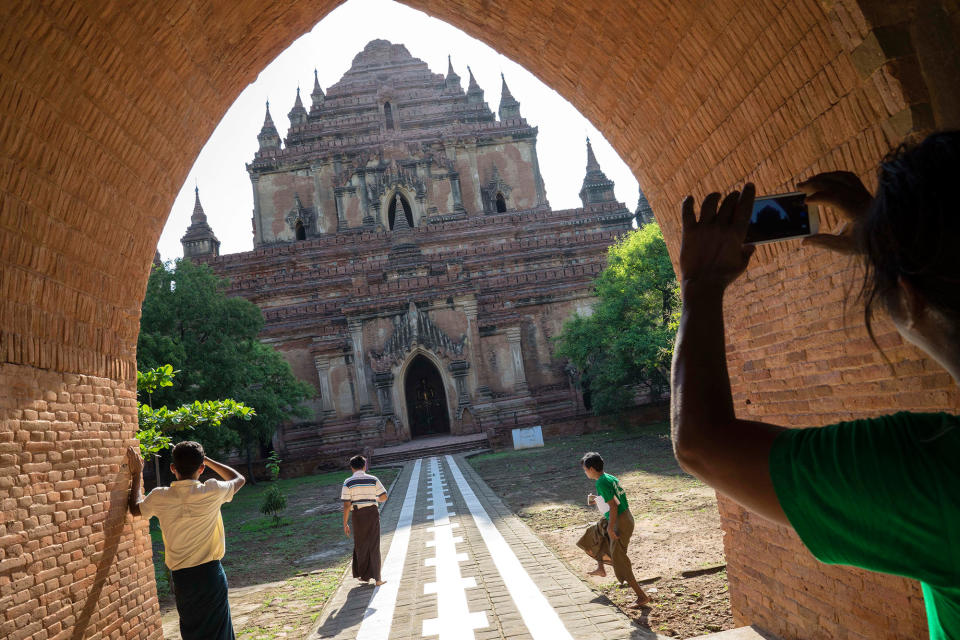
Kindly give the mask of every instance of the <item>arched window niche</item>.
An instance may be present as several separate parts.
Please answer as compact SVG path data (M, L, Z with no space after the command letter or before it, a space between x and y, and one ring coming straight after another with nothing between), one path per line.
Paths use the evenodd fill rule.
M388 209L388 222L390 230L394 230L396 219L396 211L398 196L403 209L403 213L410 228L414 228L414 223L412 213L412 209L408 200L402 193L396 191L390 198L390 203Z
M383 106L383 111L387 130L394 130L394 122L392 108L390 102L385 102Z
M502 192L497 192L495 202L496 213L503 213L507 211L507 207L506 203L505 198Z
M297 241L302 241L306 239L306 230L301 220L297 220L295 227L295 237Z

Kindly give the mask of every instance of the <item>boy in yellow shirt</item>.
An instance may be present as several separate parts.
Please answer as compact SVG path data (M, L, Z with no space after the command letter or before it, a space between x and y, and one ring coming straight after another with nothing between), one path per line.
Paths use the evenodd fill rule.
M186 440L173 447L171 470L177 479L168 487L157 487L144 498L141 493L143 461L138 449L130 447L127 453L133 481L129 501L131 515L149 518L155 516L159 519L165 550L165 563L171 571L182 640L234 640L226 577L220 562L225 553L224 532L220 506L229 501L245 482L244 477L232 468L205 457L201 444ZM210 479L202 484L198 479L207 467L220 476L222 480Z

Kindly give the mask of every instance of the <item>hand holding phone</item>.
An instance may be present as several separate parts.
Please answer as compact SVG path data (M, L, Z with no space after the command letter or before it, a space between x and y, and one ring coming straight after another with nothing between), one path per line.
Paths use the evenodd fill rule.
M810 205L805 201L806 195L799 192L759 197L755 199L744 243L755 245L810 236L818 233L819 219L816 207Z
M859 252L853 233L854 225L865 217L873 201L873 196L856 174L846 171L835 171L817 174L797 184L797 188L806 194L806 203L811 204L820 204L833 207L845 220L834 234L818 233L804 240L804 244L814 245L844 254L851 255Z

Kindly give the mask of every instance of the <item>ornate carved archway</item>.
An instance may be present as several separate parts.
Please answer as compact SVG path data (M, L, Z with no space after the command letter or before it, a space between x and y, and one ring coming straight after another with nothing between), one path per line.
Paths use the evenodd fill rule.
M450 417L446 399L446 392L441 374L435 365L422 354L417 354L405 369L403 385L406 408L406 416L412 438L450 433Z

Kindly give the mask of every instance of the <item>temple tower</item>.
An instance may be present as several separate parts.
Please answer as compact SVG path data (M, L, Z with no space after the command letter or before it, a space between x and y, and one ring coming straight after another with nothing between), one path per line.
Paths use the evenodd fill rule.
M203 256L215 257L219 255L220 244L208 222L199 198L199 188L195 187L195 203L193 212L191 216L191 223L181 240L185 258L192 258Z

